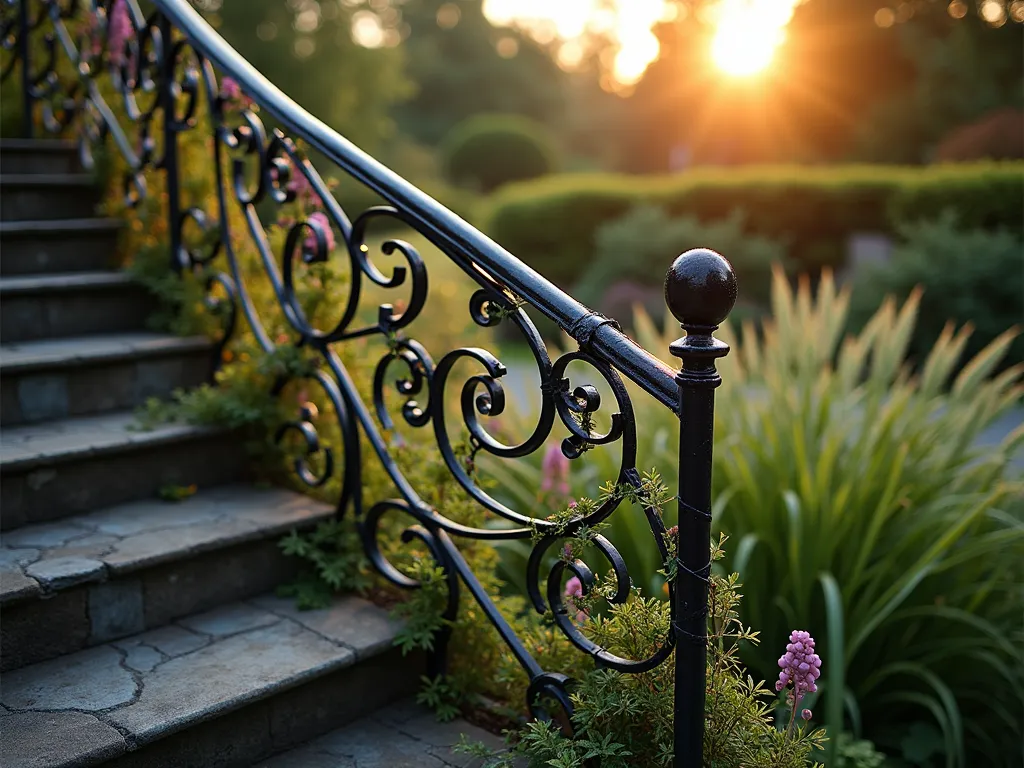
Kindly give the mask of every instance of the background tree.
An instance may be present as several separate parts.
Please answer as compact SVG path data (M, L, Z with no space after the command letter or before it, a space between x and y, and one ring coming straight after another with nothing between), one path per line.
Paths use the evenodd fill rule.
M404 70L404 52L381 37L376 48L362 45L353 40L353 18L359 11L358 6L335 1L293 0L205 0L196 4L225 38L244 57L301 105L362 148L374 152L382 140L394 132L393 107L411 93L411 84Z

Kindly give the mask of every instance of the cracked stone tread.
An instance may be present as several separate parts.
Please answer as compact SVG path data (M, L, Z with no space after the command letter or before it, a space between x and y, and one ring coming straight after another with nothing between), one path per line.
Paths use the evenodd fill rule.
M95 364L127 360L136 361L175 354L209 350L212 345L205 337L179 337L151 332L135 331L120 333L12 342L0 346L0 371L21 373L43 369Z
M89 766L127 750L128 744L143 745L352 664L371 649L391 647L397 629L385 611L355 596L338 597L330 608L302 613L300 622L289 617L287 601L269 598L235 603L136 636L5 673L0 700L10 714L0 714L0 764L7 768L50 768L63 765Z
M452 747L458 744L463 733L470 742L482 742L492 749L500 750L504 746L501 738L461 720L440 724L432 711L407 700L390 706L298 747L258 764L257 768L476 768L483 764L483 760L453 752Z
M240 484L204 489L182 502L172 503L154 499L134 502L50 523L27 526L0 535L0 605L84 583L95 582L201 552L279 535L293 529L331 518L333 507L282 488L260 489Z
M216 428L177 424L160 425L150 430L139 430L134 412L126 411L91 416L77 417L35 424L0 429L0 473L21 472L54 462L74 460L84 456L97 456L128 452L147 447L174 443L221 432Z

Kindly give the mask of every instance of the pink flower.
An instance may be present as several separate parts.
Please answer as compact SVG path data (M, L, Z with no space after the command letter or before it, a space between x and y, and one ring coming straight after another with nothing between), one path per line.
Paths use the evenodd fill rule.
M548 492L555 491L562 496L568 496L570 492L569 479L569 459L565 457L560 448L557 444L551 444L545 453L542 463L542 477L541 490Z
M119 66L125 62L125 56L124 49L133 29L127 5L126 0L115 0L110 10L108 25L108 41L109 59L112 64Z
M225 103L233 107L241 109L245 109L249 107L253 104L252 100L243 92L238 82L230 76L226 76L221 79L220 94Z
M576 609L575 603L573 598L583 598L583 592L582 583L578 577L572 576L565 584L564 592L566 607L571 611ZM587 617L586 611L578 610L576 616L576 622L580 624L586 621Z
M327 216L322 212L317 211L311 214L306 222L316 225L323 234L326 242L326 249L328 252L334 249L335 245L335 241L334 234ZM311 230L303 242L303 247L307 252L312 253L316 252L317 246L317 238Z
M322 201L313 188L312 184L303 172L298 169L293 169L292 177L286 185L286 189L294 193L296 201L304 206L311 205L318 207L322 205Z
M793 688L794 708L806 694L817 691L816 681L820 675L821 659L814 651L815 641L806 631L794 630L790 636L790 642L786 647L786 653L777 661L781 670L779 679L776 684L776 690L781 691L792 683Z
M566 582L564 593L566 597L582 597L583 593L581 580L577 577L573 576Z
M775 687L780 692L792 684L792 689L787 696L791 708L790 724L786 734L791 734L796 720L797 708L804 696L817 690L816 681L820 675L821 659L814 651L816 643L807 631L795 630L791 634L784 655L779 658L778 662L781 672ZM809 721L813 713L808 709L803 709L799 716L805 721Z

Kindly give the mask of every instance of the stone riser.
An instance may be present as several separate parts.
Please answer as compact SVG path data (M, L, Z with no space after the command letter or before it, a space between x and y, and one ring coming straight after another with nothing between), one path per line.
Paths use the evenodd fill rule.
M31 148L12 145L7 142L0 142L0 174L66 174L79 172L81 167L77 150L73 147L57 147L50 149Z
M111 363L69 367L53 370L5 371L0 381L0 422L6 426L128 409L143 404L148 397L166 398L176 388L192 388L208 380L212 364L211 351L201 349L189 353L154 359L129 359Z
M163 626L179 618L229 602L253 597L271 590L295 577L297 561L283 555L275 540L249 542L192 556L182 561L160 564L121 577L112 573L109 581L76 586L45 599L36 599L3 607L3 621L0 625L0 670L6 671L78 651L94 645ZM166 514L174 515L174 505L167 505Z
M156 766L203 766L207 768L227 768L231 766L245 766L329 732L366 714L417 692L424 669L423 657L416 653L403 657L398 649L392 650L351 667L315 679L305 684L142 747L105 764L112 768L152 768Z
M93 185L90 178L85 176L82 182L74 181L67 183L60 181L48 182L47 179L59 179L63 177L52 177L28 175L21 175L13 178L0 178L0 221L48 220L86 218L93 215L99 200L99 192Z
M248 459L238 440L229 435L198 434L195 438L166 444L133 446L113 454L103 451L95 455L78 457L70 461L14 470L6 469L0 479L0 506L4 510L0 525L5 530L28 524L50 521L138 499L153 498L161 488L169 485L209 487L241 478Z
M16 276L46 273L63 273L101 270L113 267L117 240L117 230L108 228L95 228L76 231L32 232L9 232L0 227L0 276Z
M48 293L20 293L0 296L0 342L5 343L143 329L153 306L153 299L141 286L125 283L123 285Z
M0 695L6 710L0 730L0 763L11 768L55 768L59 766L91 766L113 758L116 766L246 766L331 730L417 690L425 659L419 652L405 656L393 645L400 626L382 609L354 596L337 597L323 610L299 611L293 602L267 595L186 617L164 627L6 673Z

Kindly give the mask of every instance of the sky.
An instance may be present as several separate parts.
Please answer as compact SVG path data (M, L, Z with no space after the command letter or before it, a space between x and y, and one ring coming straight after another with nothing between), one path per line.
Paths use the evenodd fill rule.
M559 61L569 69L581 60L585 52L584 41L591 35L598 34L610 38L614 44L614 60L608 64L618 85L628 86L638 81L649 64L658 57L659 43L651 29L658 21L671 21L679 11L677 6L658 0L484 0L484 12L494 25L520 25L542 42L559 41ZM775 50L784 38L785 29L799 0L721 0L709 11L717 30L709 54L723 74L739 77L754 75L770 66Z

